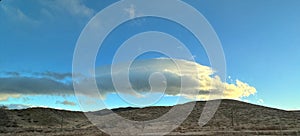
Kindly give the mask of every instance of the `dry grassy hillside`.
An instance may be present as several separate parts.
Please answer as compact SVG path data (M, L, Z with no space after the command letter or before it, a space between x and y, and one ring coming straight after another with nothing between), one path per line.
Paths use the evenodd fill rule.
M195 107L187 119L179 127L168 135L183 135L181 134L190 135L298 135L300 131L300 113L298 110L293 112L259 106L232 100L223 100L215 115L205 126L201 127L198 124L198 120L201 114L205 102L197 102ZM59 110L44 108L30 108L32 109L16 110L0 110L0 135L105 135L91 124L82 112L76 112ZM148 120L157 118L167 112L172 107L149 107L145 108L124 108L114 109L113 111L126 118L133 120ZM91 113L97 116L104 116L107 114L106 110Z

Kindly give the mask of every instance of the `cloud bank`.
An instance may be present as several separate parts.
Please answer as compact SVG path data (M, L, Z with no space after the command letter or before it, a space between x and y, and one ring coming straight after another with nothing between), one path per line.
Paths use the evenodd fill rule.
M110 93L116 93L116 84L123 89L117 91L120 93L127 94L134 96L141 97L150 90L155 93L159 93L163 92L165 95L174 96L182 96L189 99L203 100L227 98L236 99L247 97L256 93L256 89L244 82L237 80L233 83L228 83L224 82L217 76L215 71L208 66L204 66L194 62L183 60L174 60L163 58L158 59L154 59L134 61L131 65L129 69L125 67L127 63L113 65L114 71L111 71L111 66L101 66L96 69L96 79L99 90L103 98ZM21 74L11 74L8 76L0 78L0 101L4 101L11 97L16 98L26 95L74 95L74 90L72 82L67 82L63 79L67 78L71 75L67 73L44 72L39 74L35 73L26 77ZM89 88L89 85L86 85L85 91L77 93L77 94L88 97L97 97L98 92ZM87 84L92 78L80 76L82 77L74 79L75 84ZM112 80L112 76L117 77L120 81L124 81L113 84ZM125 77L129 78L130 83L125 83ZM127 73L128 71L130 76L128 77Z

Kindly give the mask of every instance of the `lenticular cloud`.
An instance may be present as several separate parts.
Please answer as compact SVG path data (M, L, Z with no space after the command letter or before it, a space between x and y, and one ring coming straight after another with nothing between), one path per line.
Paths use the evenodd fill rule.
M107 94L112 93L120 93L140 98L144 98L144 94L154 93L158 93L170 96L182 96L189 99L196 100L223 99L223 98L238 99L252 95L256 93L256 89L244 82L237 80L233 83L223 82L213 69L191 61L175 59L160 58L158 59L139 60L131 63L119 63L114 65L102 66L96 69L96 81L98 89L94 87L90 84L93 78L82 75L73 78L74 84L79 84L83 85L82 92L77 92L76 95L87 97L99 97L99 92L104 99ZM15 76L11 75L6 77L0 77L0 101L5 101L11 98L19 98L23 96L46 95L57 95L61 96L68 95L74 95L74 89L72 83L64 80L59 80L63 78L57 78L56 74L46 75L42 74L38 74L38 77L33 77L37 74L32 74L32 76L25 76L19 75ZM70 73L65 75L70 75Z
M190 61L174 59L160 58L158 59L141 60L132 62L132 64L122 63L110 66L103 66L96 69L96 73L97 84L101 94L104 96L109 93L115 93L115 92L128 94L139 97L143 97L141 94L149 92L154 93L164 93L165 95L176 96L182 96L191 99L203 100L227 98L237 99L249 96L256 93L256 89L248 84L238 80L233 83L228 83L221 81L220 77L216 75L214 70L207 66L204 66L194 62ZM127 78L129 82L126 82ZM111 78L114 77L114 80Z

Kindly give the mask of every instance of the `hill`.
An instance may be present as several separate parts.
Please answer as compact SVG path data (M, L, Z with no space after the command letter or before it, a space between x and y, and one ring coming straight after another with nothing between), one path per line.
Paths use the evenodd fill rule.
M202 127L198 126L198 120L202 112L204 106L206 102L197 102L193 110L186 120L177 128L168 135L298 135L300 131L300 111L288 111L266 107L233 100L222 100L222 101L217 111L212 119L207 124ZM0 110L0 135L79 135L106 135L92 125L86 117L83 112L68 111L45 108L29 108L31 109L13 110ZM162 107L130 108L125 108L113 109L114 112L128 119L137 121L154 119L159 117L170 110L173 107ZM91 113L98 116L105 116L109 113L107 109Z

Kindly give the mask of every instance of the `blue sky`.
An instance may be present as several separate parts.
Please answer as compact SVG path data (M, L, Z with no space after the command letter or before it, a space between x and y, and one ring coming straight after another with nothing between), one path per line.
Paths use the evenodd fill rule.
M300 28L300 2L296 0L290 0L286 1L278 0L263 1L259 0L233 0L219 1L213 0L201 1L188 0L184 1L195 8L204 15L216 32L222 44L226 60L228 83L234 82L238 79L256 88L257 93L241 99L250 102L283 109L300 109L299 93L300 71ZM68 83L70 78L67 74L61 79L56 78L60 75L72 72L72 59L77 40L86 24L95 14L116 1L103 0L99 1L76 0L72 2L66 1L1 0L0 5L0 72L1 78L7 77L16 79L19 77L50 78L56 81ZM130 21L115 29L104 42L97 56L96 66L109 65L116 50L122 42L137 33L153 30L169 33L181 40L191 51L195 59L199 64L209 66L210 64L203 48L199 42L185 29L173 22L159 18L142 18ZM12 97L0 102L0 104L21 104L35 106L43 106L76 110L80 109L75 97L70 91L65 94L35 93ZM128 105L120 100L117 95L109 94L105 102L112 108ZM176 96L164 98L158 105L170 105L174 103ZM142 55L139 59L157 58L163 56L153 53ZM128 12L128 18L131 14L124 9L124 13ZM73 102L75 105L63 101Z

